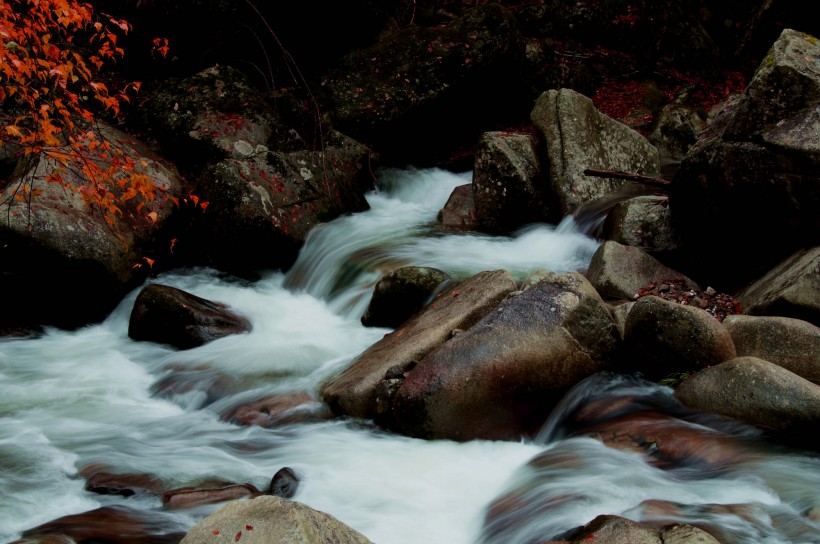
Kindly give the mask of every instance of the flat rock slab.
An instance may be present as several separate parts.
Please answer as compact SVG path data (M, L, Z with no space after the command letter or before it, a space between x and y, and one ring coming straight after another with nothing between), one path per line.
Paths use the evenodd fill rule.
M446 340L454 330L467 329L496 307L507 295L516 289L516 282L508 272L501 270L482 272L439 295L439 297L395 331L387 335L355 359L348 367L322 387L321 395L336 413L365 418L377 418L378 386L391 368L404 369L418 361Z

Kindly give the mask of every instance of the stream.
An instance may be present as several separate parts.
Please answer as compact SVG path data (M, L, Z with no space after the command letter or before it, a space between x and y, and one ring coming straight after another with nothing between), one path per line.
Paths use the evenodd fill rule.
M250 483L264 490L276 470L290 466L302 479L294 499L338 518L378 544L534 544L586 523L599 514L615 514L645 522L683 521L708 529L725 544L820 543L820 458L815 454L771 446L753 428L680 412L668 388L637 380L600 376L569 393L535 439L517 442L420 440L391 434L367 422L342 419L297 423L273 429L232 424L219 417L236 406L278 393L317 391L322 383L390 330L363 327L360 322L376 280L387 271L409 264L436 267L461 280L483 270L506 269L520 280L539 267L561 272L585 269L599 242L581 233L570 217L557 226L532 225L507 238L437 230L434 218L455 186L470 182L470 173L458 174L435 169L380 171L378 189L367 195L371 210L337 219L313 229L295 265L287 273L269 272L253 283L209 269L180 270L150 279L229 306L250 319L254 330L184 351L127 338L128 320L138 289L128 295L104 322L73 331L49 329L37 337L0 339L0 542L12 542L26 530L59 517L110 505L123 505L148 512L161 511L169 530L185 531L219 505L167 512L156 495L114 496L86 492L80 470L101 463L109 472L150 474L172 488L215 479ZM732 441L720 463L658 463L639 453L610 448L588 435L578 407L626 398L641 399L639 411L711 439L718 435Z

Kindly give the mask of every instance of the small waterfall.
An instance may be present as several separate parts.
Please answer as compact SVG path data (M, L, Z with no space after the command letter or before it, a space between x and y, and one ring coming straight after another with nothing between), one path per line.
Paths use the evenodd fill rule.
M725 544L818 544L820 499L820 463L818 457L764 447L750 429L681 412L667 389L629 377L599 377L579 385L549 419L538 439L527 443L424 441L390 434L365 421L309 421L276 428L244 427L225 419L225 414L238 406L280 393L317 393L322 383L389 330L363 327L359 321L375 282L388 270L408 264L437 267L458 279L483 270L505 268L521 279L538 267L562 271L585 269L598 245L569 217L559 225L531 225L510 237L442 232L433 222L454 186L469 182L470 174L408 169L381 172L379 189L368 196L371 210L337 219L312 231L294 267L286 274L274 272L257 282L240 281L207 269L180 270L152 279L225 304L250 319L254 330L183 351L127 338L128 319L137 291L130 293L104 322L70 332L51 329L36 338L0 339L0 542L11 542L27 529L55 518L104 506L126 507L173 522L184 531L217 507L168 512L157 495L127 497L99 495L85 491L81 469L98 463L113 473L149 474L171 488L224 479L265 488L274 472L287 465L302 478L295 499L337 517L379 544L535 543L583 524L599 513L617 514L657 525L679 519L714 529ZM678 442L633 452L607 446L600 438L621 423L699 439L696 452Z

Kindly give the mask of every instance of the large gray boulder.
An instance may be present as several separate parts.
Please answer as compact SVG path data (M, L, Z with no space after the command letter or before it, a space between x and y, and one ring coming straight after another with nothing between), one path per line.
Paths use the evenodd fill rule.
M632 307L626 319L624 337L625 347L632 355L629 359L634 369L642 371L649 379L657 380L671 373L693 371L734 358L736 353L731 336L721 322L704 310L664 300L655 296L647 296L639 299Z
M22 157L10 177L0 183L0 202L4 203L0 223L0 261L2 265L0 288L4 295L4 309L0 316L0 329L6 324L53 324L70 327L101 319L110 312L123 295L146 277L150 266L143 256L157 257L156 245L178 208L167 197L187 193L189 189L176 170L134 138L114 128L97 124L96 141L107 141L121 153L120 160L133 160L135 174L147 176L157 187L155 201L144 203L137 197L118 204L120 213L109 211L104 214L112 221L106 222L100 209L93 209L82 196L99 182L85 174L81 166L69 164L67 169L45 155ZM106 189L121 196L124 190L114 184ZM55 173L61 176L61 183L44 181ZM114 178L125 181L126 175ZM27 194L24 185L28 185L31 191Z
M182 80L166 82L135 110L128 122L157 141L165 155L176 162L185 172L198 172L207 165L232 157L240 158L246 153L259 147L285 152L303 149L307 146L298 133L283 123L273 103L252 86L249 79L237 69L225 65L211 67Z
M569 89L549 90L539 96L531 113L531 120L540 132L546 144L546 167L548 171L549 195L555 202L549 202L550 210L556 209L560 216L570 214L582 204L594 200L614 191L628 182L609 178L603 178L584 175L585 169L596 169L618 171L655 177L659 175L660 169L658 151L639 133L597 111L589 98Z
M381 418L389 408L390 398L402 374L441 344L456 331L469 328L491 311L510 293L516 289L516 282L508 272L501 270L482 272L446 291L400 327L370 347L339 374L324 384L321 390L322 399L337 413L363 418Z
M318 224L347 213L368 209L364 194L372 185L368 149L340 133L332 132L326 136L326 148L322 151L296 151L287 153L272 151L255 152L247 157L226 159L207 168L200 177L198 190L201 197L211 203L196 228L198 246L194 253L207 264L242 274L265 268L287 268L292 264L309 231Z
M138 295L131 313L128 333L130 338L141 341L150 341L168 344L181 349L193 348L222 337L250 331L252 327L247 319L228 309L225 305L207 300L173 287L157 284L152 284L143 288Z
M195 525L182 540L180 544L199 544L207 542L216 544L240 542L247 544L370 544L370 540L330 515L313 509L303 504L272 496L261 496L251 500L231 502Z
M799 248L818 245L820 241L820 111L820 45L815 38L792 30L784 30L763 61L743 94L730 101L702 134L681 165L670 194L672 217L695 266L728 284L751 279L765 267L771 266Z
M694 409L723 415L770 430L794 434L815 433L820 423L820 386L809 381L773 363L753 357L738 357L718 365L707 368L691 376L678 386L674 394L682 404Z
M482 135L477 145L473 174L473 195L478 223L482 229L493 232L509 232L528 223L560 219L557 209L552 215L547 208L546 193L541 176L541 169L536 139L532 135L503 132L490 132Z
M628 246L612 241L606 241L598 249L593 256L588 269L587 276L592 284L602 296L612 298L635 298L642 287L646 287L652 282L660 283L665 281L682 279L687 287L698 289L697 284L674 270L665 266L659 261L639 248Z
M737 297L741 300L744 313L752 315L770 315L790 317L804 320L820 326L820 246L811 249L798 251L741 291Z
M497 308L468 330L450 339L425 357L401 379L392 407L392 427L406 434L428 438L445 438L457 440L484 439L516 439L534 432L544 421L552 408L569 389L584 378L609 366L619 344L619 337L612 319L600 297L585 278L577 273L561 275L550 273L533 286L507 299Z
M734 315L726 318L723 322L732 337L738 356L751 356L763 359L782 367L812 382L820 384L820 328L805 321L786 317Z

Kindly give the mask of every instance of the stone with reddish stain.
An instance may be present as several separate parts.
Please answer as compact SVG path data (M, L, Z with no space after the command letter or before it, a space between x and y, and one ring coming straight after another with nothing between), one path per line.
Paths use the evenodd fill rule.
M273 395L248 403L237 406L221 414L222 419L242 425L258 425L267 428L296 423L329 419L331 415L327 406L320 402L312 395L306 392L295 392Z
M372 544L367 538L326 513L315 510L303 504L271 496L261 496L251 500L233 502L223 507L194 526L179 544L196 544L207 543L220 544L240 541L246 544L287 544L322 543L345 544Z

